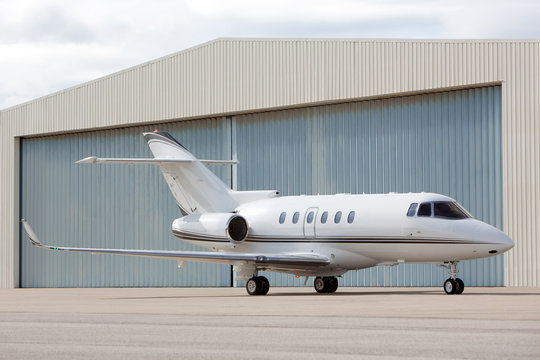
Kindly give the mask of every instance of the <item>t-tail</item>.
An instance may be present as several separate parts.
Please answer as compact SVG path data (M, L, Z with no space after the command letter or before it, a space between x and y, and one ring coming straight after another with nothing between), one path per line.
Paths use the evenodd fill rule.
M211 171L204 164L221 165L233 165L238 163L232 160L202 160L198 159L168 133L155 131L143 134L154 156L154 159L128 159L88 157L77 162L80 163L110 163L133 164L149 164L158 165L178 205L184 214L215 212L231 212L240 204L261 199L279 196L276 190L262 191L233 191Z

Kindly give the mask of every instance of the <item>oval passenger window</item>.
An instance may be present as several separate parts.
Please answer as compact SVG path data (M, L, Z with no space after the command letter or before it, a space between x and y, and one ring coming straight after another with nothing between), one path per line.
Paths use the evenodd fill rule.
M308 214L307 219L307 223L312 223L314 215L314 212L312 211L311 210Z
M328 215L328 211L324 211L321 217L321 223L323 224L327 222Z

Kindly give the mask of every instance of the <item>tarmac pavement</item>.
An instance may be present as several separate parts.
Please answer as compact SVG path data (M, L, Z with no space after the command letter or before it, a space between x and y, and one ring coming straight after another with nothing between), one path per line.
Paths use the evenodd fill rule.
M146 359L153 358L198 359L269 359L426 358L449 359L459 358L492 359L540 358L540 288L479 288L467 287L463 295L446 295L441 288L340 288L336 294L316 294L312 288L272 288L267 296L248 296L243 288L114 288L54 289L0 289L0 359Z

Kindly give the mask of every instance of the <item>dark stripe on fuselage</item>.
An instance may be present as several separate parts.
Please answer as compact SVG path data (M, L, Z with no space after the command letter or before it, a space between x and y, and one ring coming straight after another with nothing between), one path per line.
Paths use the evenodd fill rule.
M228 241L228 238L226 237L210 235L206 234L202 234L184 231L173 230L174 235L175 234L179 234L185 236L203 238L208 239L219 240L223 240Z
M353 243L376 244L470 244L490 244L488 243L480 242L458 241L443 241L415 240L359 240L328 240L308 239L303 240L263 240L265 241L257 240L245 240L246 242L259 243L327 243L331 244L338 243Z
M199 234L191 233L181 232L174 230L173 229L173 234L177 237L184 240L202 241L207 242L229 242L229 239L225 237L220 237L208 236Z
M285 237L249 236L244 242L257 243L327 243L331 244L336 243L347 244L345 243L366 244L465 244L469 245L478 244L495 244L476 241L466 241L455 239L444 239L422 238L416 239L392 237L336 237L320 239L314 238L314 239L298 237ZM180 239L205 242L229 242L229 238L223 237L211 236L193 233L181 232L174 230L173 234Z
M434 237L430 238L422 238L407 236L336 236L332 237L318 237L326 240L348 240L346 239L355 240L419 240L442 241L463 241L462 239L454 238L438 238ZM255 241L262 241L276 239L285 239L298 240L307 239L303 236L276 236L254 235L249 235L247 239Z

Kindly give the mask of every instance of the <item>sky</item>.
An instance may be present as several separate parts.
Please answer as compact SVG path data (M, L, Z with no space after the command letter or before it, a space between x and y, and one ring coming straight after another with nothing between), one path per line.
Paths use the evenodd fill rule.
M58 91L221 37L346 38L396 38L487 39L491 38L522 39L540 38L540 0L489 1L465 0L381 0L377 1L351 0L274 0L270 1L244 0L155 0L151 1L135 0L0 0L0 110Z

